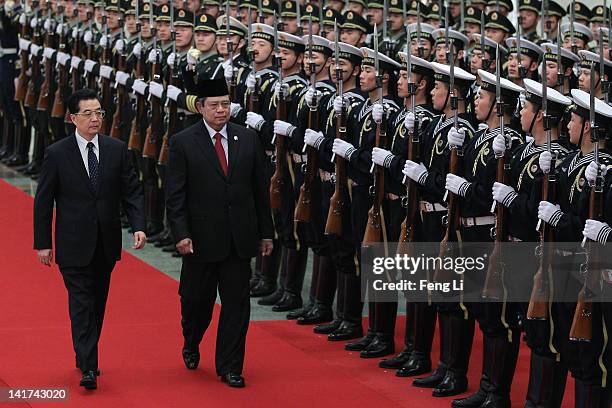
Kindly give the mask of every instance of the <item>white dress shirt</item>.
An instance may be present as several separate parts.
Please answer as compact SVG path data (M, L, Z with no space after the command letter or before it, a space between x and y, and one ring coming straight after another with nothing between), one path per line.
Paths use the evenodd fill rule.
M221 143L225 153L226 162L229 166L228 155L228 144L227 125L224 125L222 129L218 132L209 126L207 122L203 120L210 137L214 148L216 142L215 138L215 134L218 133L222 135Z
M75 135L80 152L84 165L88 175L89 175L88 160L88 151L87 147L88 141L84 138L75 130ZM94 145L93 151L96 156L99 164L100 160L100 156L98 140L98 135L95 135L91 141Z

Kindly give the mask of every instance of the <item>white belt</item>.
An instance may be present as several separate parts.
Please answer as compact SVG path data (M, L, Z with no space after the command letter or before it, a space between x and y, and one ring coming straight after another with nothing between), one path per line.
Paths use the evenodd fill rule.
M10 55L17 54L17 48L0 48L0 57L7 55Z
M293 152L292 156L294 163L305 163L307 160L307 155L302 155L294 153Z
M487 225L491 225L495 224L495 216L491 215L490 216L470 217L461 217L460 222L463 227L467 227Z
M425 201L420 201L420 208L421 212L427 213L432 212L440 212L447 211L447 209L444 205L437 203L432 203Z

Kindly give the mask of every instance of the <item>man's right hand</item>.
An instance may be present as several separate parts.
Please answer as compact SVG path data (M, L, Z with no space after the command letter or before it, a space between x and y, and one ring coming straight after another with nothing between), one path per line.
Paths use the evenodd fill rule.
M193 249L192 240L189 238L185 238L177 243L176 246L177 251L182 255L187 255L193 253Z
M37 256L39 261L43 264L50 267L53 259L53 254L52 249L43 249L37 251Z

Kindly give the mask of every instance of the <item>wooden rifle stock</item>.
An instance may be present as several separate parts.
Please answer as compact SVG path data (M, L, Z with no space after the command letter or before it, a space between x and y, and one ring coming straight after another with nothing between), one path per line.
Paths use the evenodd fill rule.
M287 148L285 136L277 134L275 136L275 150L276 162L275 171L271 178L270 189L270 203L272 209L281 210L283 198L282 196L287 167ZM279 120L286 120L286 114L287 104L282 91L279 94L279 99L275 117Z
M308 222L311 220L312 208L312 189L316 180L318 169L318 150L311 146L306 146L307 156L306 171L304 175L304 179L301 187L299 197L294 214L294 220L301 222ZM310 129L317 130L319 129L318 113L318 107L310 107L308 125Z
M61 119L66 117L66 110L65 101L67 98L66 91L68 87L68 76L67 69L66 65L59 64L59 73L58 84L57 89L54 96L54 100L51 113L51 117ZM62 32L59 42L59 51L64 52L66 47L65 46L66 42L65 29L63 34ZM67 60L66 64L70 63Z
M385 192L385 168L377 165L375 167L374 183L370 188L370 194L373 195L373 203L368 212L368 219L363 239L361 245L366 246L383 241L383 236L382 232L384 227L381 213L382 209L382 204ZM377 147L386 148L386 124L384 122L377 125L375 142Z
M116 139L121 139L122 133L122 128L124 124L123 114L124 108L127 102L125 87L122 85L117 85L117 104L113 115L110 136ZM125 71L125 56L119 53L117 57L117 71Z
M397 251L398 254L408 254L408 243L415 241L415 224L419 209L418 184L413 180L408 177L407 196L405 200L406 217L402 223L401 228ZM407 159L418 163L421 161L419 132L418 125L418 121L415 120L415 127L409 137Z
M29 80L26 74L29 65L28 50L20 50L20 71L15 92L15 100L22 103L25 102L26 96L28 89L28 82ZM25 24L21 26L20 33L20 37L24 39L28 37L29 18L27 19Z
M163 127L161 107L160 100L156 97L152 96L150 99L151 109L151 117L149 127L147 128L143 150L143 157L157 160L158 156L158 141L160 138L159 132ZM151 77L153 80L160 81L159 63L153 63Z
M169 153L169 140L172 135L176 132L178 117L178 107L176 102L172 100L169 100L168 123L167 130L163 137L162 144L159 155L158 160L158 164L163 166L167 165ZM178 72L171 72L168 84L176 86L182 89L182 84L179 83Z
M52 103L52 96L50 92L51 82L53 75L53 64L51 59L45 58L45 75L43 83L42 83L36 106L37 111L47 111L49 107ZM45 47L51 47L52 33L47 32L45 36Z
M347 207L346 196L347 198L347 185L348 181L347 177L346 160L338 155L335 155L335 185L334 192L330 200L330 206L328 211L328 215L325 228L325 234L330 235L334 235L341 236L343 228L342 220L343 214ZM337 116L337 137L342 140L346 140L346 136L347 116L344 108L339 116Z
M102 94L102 106L104 110L108 113L112 112L112 107L111 96L112 98L110 80L101 76L102 86L101 85ZM104 117L102 123L100 131L103 134L109 134L112 128L112 123L114 115L112 116L109 114ZM107 44L106 48L104 48L102 60L104 64L110 63L110 44ZM119 105L115 108L119 109Z
M31 65L31 76L26 93L24 102L24 106L32 109L36 108L38 97L37 91L35 86L38 81L40 74L40 60L38 56L32 56ZM32 43L38 45L40 37L35 28Z
M142 151L143 147L143 141L141 133L140 118L143 118L145 111L145 104L143 95L136 94L136 115L132 121L128 143L128 150ZM136 78L142 78L142 58L138 58L136 65Z

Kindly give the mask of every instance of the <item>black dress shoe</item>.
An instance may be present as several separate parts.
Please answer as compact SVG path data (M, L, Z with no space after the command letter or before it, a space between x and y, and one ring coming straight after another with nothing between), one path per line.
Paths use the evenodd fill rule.
M345 346L345 350L350 351L361 351L365 349L374 339L375 337L375 333L368 331L366 335L359 340L355 342L347 343Z
M309 303L298 309L290 312L286 315L287 320L295 320L306 315L314 308L314 304L309 302Z
M163 248L174 244L173 239L169 236L165 236L157 239L158 240L154 243L154 247L159 248Z
M175 252L176 250L176 248L174 244L169 244L161 248L162 252L171 253Z
M480 407L481 408L511 408L511 401L509 396L502 396L492 393L488 393L487 397Z
M199 352L195 352L184 348L182 351L182 354L183 360L187 369L191 370L195 370L198 366L199 364L200 356Z
M451 406L454 408L479 408L485 401L487 397L487 393L483 390L480 387L477 392L465 398L456 399L451 402Z
M363 336L363 330L361 325L344 321L343 321L337 329L328 335L328 341L344 341L359 338Z
M339 319L335 319L330 322L325 324L324 324L316 326L313 328L313 332L317 334L329 334L333 332L339 328L343 320Z
M446 375L440 384L434 388L432 392L432 396L437 397L444 397L456 395L463 393L467 390L468 382L466 376L459 376L454 373L450 371L447 371Z
M15 167L20 166L26 163L27 163L27 159L23 157L18 156L14 156L8 161L7 165L11 167Z
M274 305L279 302L282 297L284 293L284 289L279 287L278 287L275 292L267 296L265 296L258 300L257 304L267 306Z
M25 175L29 175L36 174L40 172L40 165L36 164L33 164L24 170L23 172Z
M222 376L221 377L222 382L227 383L230 387L239 388L244 388L245 386L245 382L243 377L239 374L238 374L229 373Z
M93 390L97 389L97 382L96 375L94 371L90 370L83 373L81 380L79 385L83 387L88 390Z
M297 318L297 325L307 325L318 324L324 322L331 321L333 318L333 313L331 309L325 309L315 305L312 309L303 316Z
M385 359L379 362L379 367L386 369L397 369L403 366L409 359L412 353L411 349L405 347L400 353L395 356L391 358Z
M377 358L393 354L395 350L394 342L392 338L391 339L381 336L375 336L371 343L364 349L360 353L360 358Z
M250 297L262 297L267 296L275 292L277 288L276 282L267 282L264 280L260 280L250 289Z
M445 376L446 372L446 367L439 366L430 376L416 379L413 382L413 386L417 387L428 388L434 388L442 382Z
M75 364L77 369L81 369L80 363L79 363L78 359L74 359L76 360L76 364ZM94 371L96 376L100 376L101 374L100 370L98 369L97 369Z
M414 352L405 364L397 370L396 375L398 377L408 377L420 375L424 374L431 371L431 362L430 358L422 353L418 352Z
M300 308L302 307L302 300L301 296L298 296L288 292L285 292L282 298L272 307L272 311L277 312L284 312Z

